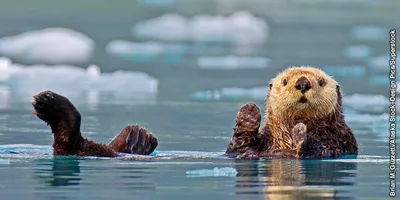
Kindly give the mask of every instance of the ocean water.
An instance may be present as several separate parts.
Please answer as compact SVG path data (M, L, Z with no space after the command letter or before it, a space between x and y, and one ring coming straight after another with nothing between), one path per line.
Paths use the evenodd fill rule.
M31 199L218 199L389 199L389 107L388 92L389 29L400 29L398 22L400 2L395 0L376 1L338 1L210 0L137 0L108 2L95 0L59 2L48 0L17 1L3 0L0 9L0 200ZM263 111L265 94L269 80L282 70L293 65L311 65L319 67L335 78L342 85L345 119L356 135L360 151L359 156L332 160L300 160L278 159L244 160L230 159L222 156L231 137L237 111L246 102L255 102ZM53 138L48 126L32 114L32 95L47 89L66 95L82 113L82 133L86 138L106 144L128 124L139 124L153 133L160 140L156 151L150 156L125 155L118 158L85 158L53 156L51 146ZM397 69L397 83L400 74Z
M306 161L278 159L250 160L229 159L223 156L224 151L232 133L235 114L244 101L213 101L209 102L189 101L135 101L117 102L111 99L104 98L94 107L87 106L90 101L77 95L71 95L71 100L82 113L82 132L85 137L99 142L108 143L125 125L137 123L149 129L159 139L159 146L151 156L142 156L126 155L119 158L84 158L52 156L52 135L49 128L32 113L32 109L29 100L16 95L11 95L12 102L0 110L0 178L0 189L1 199L128 199L134 198L149 199L202 199L206 198L215 199L383 199L388 196L389 182L388 131L387 116L379 114L362 112L345 107L346 119L356 135L360 148L360 155L356 158L347 158L332 160L310 160ZM255 101L259 106L263 106L262 101Z

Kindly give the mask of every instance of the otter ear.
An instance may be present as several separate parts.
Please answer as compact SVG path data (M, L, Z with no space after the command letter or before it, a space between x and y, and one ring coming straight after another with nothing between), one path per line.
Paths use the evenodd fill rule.
M269 90L272 89L273 85L274 79L271 79L269 82Z
M342 94L340 88L342 88L338 85L336 85L336 87L337 97L338 103L341 107L342 103Z
M337 94L341 96L341 89L340 85L336 85L336 90Z

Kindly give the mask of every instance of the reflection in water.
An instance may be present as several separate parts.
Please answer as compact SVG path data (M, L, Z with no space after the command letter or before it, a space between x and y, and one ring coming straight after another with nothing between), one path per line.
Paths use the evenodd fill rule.
M236 184L236 193L240 195L247 195L258 194L262 191L264 198L273 200L282 199L350 199L347 197L343 197L342 191L339 192L334 186L339 186L352 185L355 183L343 179L346 177L352 177L356 176L355 172L357 167L355 163L331 162L325 162L317 160L308 160L306 161L298 160L273 159L264 161L236 161L238 165L235 166L238 172ZM245 162L244 166L241 162Z
M86 97L87 107L92 111L96 111L98 109L100 101L100 96L99 91L93 90L89 90L88 92L87 90Z
M155 190L156 188L154 180L154 175L155 167L149 166L147 165L143 166L139 166L127 164L125 165L121 165L114 168L113 171L118 173L115 173L115 179L113 183L116 187L126 189L132 192L146 192L148 190Z
M3 109L9 108L10 107L11 99L11 93L8 87L4 86L1 86L0 84L0 110Z
M43 183L47 186L62 186L79 185L81 179L79 176L80 171L79 162L76 158L68 157L56 156L51 160L39 160L38 166L35 172L35 178L39 179Z

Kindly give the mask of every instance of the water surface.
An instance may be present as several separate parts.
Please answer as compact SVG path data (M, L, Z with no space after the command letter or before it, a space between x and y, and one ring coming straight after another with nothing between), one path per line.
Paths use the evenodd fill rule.
M83 117L82 130L84 136L96 141L106 143L126 125L137 123L148 128L159 140L159 145L154 154L150 156L137 156L127 155L117 159L59 157L53 157L51 149L52 136L48 127L32 114L32 109L27 96L13 95L11 102L0 111L0 194L7 199L131 199L140 197L142 199L202 199L207 198L220 199L381 199L388 194L388 166L387 117L381 114L360 112L346 108L346 118L356 134L360 147L360 154L358 158L352 158L332 160L311 160L305 161L280 159L254 160L243 160L229 159L223 156L224 151L232 133L236 112L245 101L214 101L210 102L184 101L115 101L111 99L103 99L93 106L87 98L72 95L71 99L79 109ZM263 106L262 102L257 102L258 106ZM370 125L373 120L376 125Z

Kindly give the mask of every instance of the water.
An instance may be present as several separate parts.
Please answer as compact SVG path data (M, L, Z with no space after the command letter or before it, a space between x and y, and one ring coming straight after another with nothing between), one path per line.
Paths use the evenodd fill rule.
M48 127L31 113L32 109L27 99L15 95L12 102L0 112L0 193L4 199L131 199L140 196L141 199L184 199L188 198L199 199L209 198L214 199L339 199L380 199L388 194L388 157L387 128L383 125L378 131L371 129L369 118L384 124L387 118L376 114L347 109L346 116L357 137L361 149L359 158L352 158L333 160L318 160L306 161L277 159L267 160L237 160L224 157L223 153L232 133L235 114L244 101L215 101L207 102L185 101L168 101L158 100L151 102L132 101L128 102L116 102L111 99L104 99L95 107L88 107L88 99L72 95L71 99L79 109L83 117L82 130L84 136L96 141L106 143L127 124L138 123L152 131L159 140L159 145L154 154L150 156L138 156L126 155L119 158L92 158L52 157L51 152L52 136ZM256 101L261 107L263 102Z
M388 199L389 185L389 171L388 72L388 29L400 28L398 23L400 3L396 0L355 2L335 1L316 2L311 1L237 0L142 0L120 1L112 4L96 0L57 2L46 0L23 1L4 0L0 9L0 25L1 57L11 58L13 65L5 58L0 58L0 199L122 199L359 199ZM331 75L342 85L346 121L353 130L359 143L360 153L359 157L330 160L291 160L279 159L245 160L227 159L223 154L231 136L237 111L246 101L254 101L262 108L268 81L277 73L290 65L316 65ZM48 88L68 96L82 114L82 133L86 138L107 144L125 125L137 123L149 129L159 139L159 146L151 156L124 155L118 158L84 158L52 156L51 146L53 138L49 128L32 113L32 95ZM55 34L50 38L36 36L19 43L10 41L6 36L15 36L28 31L38 31L50 27L60 27L80 32L72 35ZM169 20L142 26L145 20L156 19L169 13ZM80 33L86 35L83 40L75 38ZM217 13L226 17L209 17ZM236 18L225 18L237 12Z

